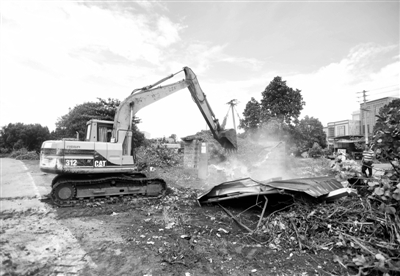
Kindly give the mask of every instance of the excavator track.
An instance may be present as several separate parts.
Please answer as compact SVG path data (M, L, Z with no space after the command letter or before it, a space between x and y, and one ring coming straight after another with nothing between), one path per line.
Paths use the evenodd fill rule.
M138 197L137 196L149 198L157 198L164 195L167 187L164 180L156 178L140 178L128 175L126 176L114 176L91 178L81 179L74 177L63 177L54 181L52 188L51 195L52 203L60 207L66 207L81 206L86 204L89 202L95 202L100 199L110 202L114 202L116 197L119 198L132 198L132 196Z

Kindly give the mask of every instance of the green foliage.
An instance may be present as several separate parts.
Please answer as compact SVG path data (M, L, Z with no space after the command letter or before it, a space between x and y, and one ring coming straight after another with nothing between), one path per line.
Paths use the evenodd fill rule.
M176 134L172 134L168 137L171 138L175 141L173 142L176 142L177 138L177 135Z
M11 153L9 157L11 158L15 158L19 156L24 155L28 153L28 150L25 148L19 148L21 149L13 150Z
M113 121L116 109L120 103L120 100L110 98L106 100L98 98L99 102L87 102L76 106L72 109L70 108L68 113L59 118L56 123L56 130L52 134L52 138L55 139L67 138L76 137L76 132L78 132L81 140L83 140L85 136L86 126L87 121L93 119Z
M313 146L309 149L308 154L309 152L309 156L314 157L321 156L323 152L322 149L322 148L316 141Z
M400 100L394 100L380 110L372 138L373 148L379 160L391 162L392 168L387 170L382 174L366 181L367 185L359 190L365 195L360 199L363 201L363 213L368 215L367 219L374 222L374 226L368 233L364 233L358 241L358 245L363 245L358 248L359 253L353 255L353 258L346 261L343 257L337 260L357 267L359 271L364 275L370 275L371 271L392 272L400 272L400 265L398 261L398 253L400 249L400 168L398 162L400 155ZM343 165L339 167L337 177L340 180L345 180L353 177L359 173L360 168L356 166L354 161L350 166L346 166L346 160ZM350 236L354 242L356 238Z
M316 142L321 146L321 148L325 148L327 144L326 143L326 135L323 130L323 126L321 122L316 118L305 116L294 128L292 133L292 137L295 137L294 142L299 149L306 150L311 149Z
M9 152L13 150L17 150L25 147L28 151L35 151L39 152L43 141L47 140L51 137L49 131L47 127L43 127L39 124L29 124L17 123L15 124L11 123L6 126L2 127L0 131L0 138L2 146L5 150Z
M380 109L374 129L374 134L372 142L377 153L377 158L386 161L392 161L400 159L400 99L396 99L391 102Z
M143 170L147 167L163 167L178 166L182 166L183 162L183 154L177 152L177 150L164 148L158 148L153 145L141 147L137 150L136 155L137 160L139 169Z
M12 152L9 157L12 158L14 158L18 160L39 160L40 158L38 153L34 151L29 151L25 148L22 148L18 150Z
M259 125L260 125L261 107L260 103L252 97L251 99L246 105L244 112L243 111L244 118L240 120L239 128L241 128L245 130L245 132L252 132L258 129Z
M137 148L145 144L146 143L146 139L144 134L143 133L139 131L138 126L137 128L136 124L133 124L132 129L133 133L132 134L132 146L133 148Z
M285 123L289 125L293 122L296 122L305 103L302 98L301 91L297 89L295 90L291 88L286 85L286 81L283 81L281 77L277 76L270 83L262 93L261 108L261 122L267 122L271 118L277 118L281 120Z
M399 164L400 154L400 99L396 99L380 109L374 129L374 135L372 139L377 158L383 161L388 161L392 166L392 170L385 171L385 173L379 181L373 181L368 183L373 196L379 200L379 210L389 214L400 214L400 168Z
M302 109L305 104L301 95L301 91L297 89L293 89L287 86L285 81L283 81L281 77L275 77L262 93L262 99L260 103L253 98L248 102L243 113L243 119L241 119L239 127L245 130L246 136L250 135L252 138L259 139L259 138L266 139L283 140L288 141L292 137L294 124L298 122L298 118Z
M51 139L58 139L76 137L76 132L79 133L80 140L84 140L86 129L86 122L92 119L113 121L117 109L121 102L119 100L110 98L106 99L98 98L98 102L87 102L76 106L72 109L70 108L69 112L57 120L56 125L56 130L51 133ZM137 126L141 120L135 117L133 121L133 127L132 125L133 132L132 141L134 147L138 147L144 143L145 139L144 134L140 132Z
M260 124L258 135L258 138L272 140L282 140L287 134L291 132L292 126L286 124L283 120L283 119L272 117L265 121Z

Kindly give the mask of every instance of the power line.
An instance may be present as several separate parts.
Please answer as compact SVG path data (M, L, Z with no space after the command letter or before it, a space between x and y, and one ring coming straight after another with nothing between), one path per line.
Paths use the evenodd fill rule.
M362 91L354 92L358 94L367 92L379 90L391 87L398 86L400 85L400 84L395 84L393 85L388 86L377 88L371 89L367 91L363 92L365 91Z
M393 85L392 85L384 87L379 88L371 89L368 91L373 91L382 89L395 86L398 86L400 84L395 84Z
M399 91L400 89L392 89L392 90L380 92L376 93L366 94L368 96L372 96L382 94L394 92ZM357 96L357 98L361 98L364 96ZM368 92L367 90L366 92Z
M370 100L368 101L372 101L377 100L382 98L379 97L375 97L377 98L373 98ZM395 97L397 95L389 95L386 97L391 97L391 96Z
M394 92L395 91L399 91L399 89L395 89L393 90L385 91L371 94L371 96L376 95L387 93Z

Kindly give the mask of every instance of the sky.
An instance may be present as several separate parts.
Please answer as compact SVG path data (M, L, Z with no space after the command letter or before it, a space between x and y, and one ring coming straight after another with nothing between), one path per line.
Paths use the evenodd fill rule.
M319 119L324 126L329 122L351 119L351 114L359 109L363 90L367 91L367 101L390 96L400 97L399 1L138 1L1 1L0 50L0 127L11 123L40 124L54 130L57 119L68 113L69 109L86 102L96 102L98 98L111 98L123 100L135 89L149 85L187 66L194 71L216 117L222 122L228 111L228 102L234 99L238 102L235 108L240 117L251 98L261 101L261 94L275 76L280 76L289 87L300 90L305 104L300 119L307 115ZM140 130L150 133L152 138L176 134L180 139L206 128L206 123L190 95L189 90L184 89L141 110L135 115L143 121L138 126ZM162 84L168 84L185 79L181 73ZM227 128L233 127L233 118L229 115Z

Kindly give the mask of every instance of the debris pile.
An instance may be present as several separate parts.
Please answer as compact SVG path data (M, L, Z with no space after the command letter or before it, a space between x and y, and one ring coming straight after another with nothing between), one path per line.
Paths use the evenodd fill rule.
M285 203L281 209L262 208L268 205L258 201L270 197L284 188L276 186L280 181L275 181L274 187L265 188L264 185L245 185L238 188L252 192L256 187L264 187L263 193L254 205L253 212L249 217L250 211L236 210L226 206L223 197L239 197L235 195L230 195L228 189L239 187L233 186L234 180L238 181L238 177L248 177L254 169L254 164L262 163L267 155L259 148L254 147L254 155L244 155L239 144L239 150L236 156L239 160L246 158L255 162L244 162L247 166L243 166L230 156L225 155L222 163L214 164L209 166L210 177L215 176L212 183L202 183L197 181L196 172L188 172L182 168L170 167L163 157L157 162L148 163L163 168L158 171L163 174L168 173L169 183L185 187L204 188L204 184L214 188L203 194L204 203L210 203L214 201L225 205L220 207L227 214L226 218L239 225L247 239L271 250L297 249L301 252L311 252L315 253L323 251L333 253L334 260L338 265L352 274L365 275L389 275L400 273L400 221L396 213L399 208L397 200L397 207L383 199L386 205L379 204L380 197L372 196L375 189L377 195L385 196L380 192L388 190L382 181L375 180L367 184L361 182L355 183L364 187L357 187L363 196L335 198L335 203L318 203L299 197ZM293 160L289 158L287 163L288 169L287 176L291 177L312 178L329 175L336 178L336 182L355 188L349 179L360 177L360 166L356 161L348 160L339 164L323 158L315 159L299 159ZM173 193L169 194L158 203L165 207L163 212L166 225L176 226L183 219L180 215L181 206L192 206L196 200L195 189L171 188ZM179 260L179 256L168 257L164 261L173 263ZM398 195L399 188L391 188L393 199ZM229 186L220 186L216 185L230 179ZM214 153L215 158L220 156L217 147ZM228 195L223 195L222 190L228 191ZM160 159L158 153L155 158ZM253 215L255 208L257 215ZM240 138L237 143L242 143Z
M373 269L383 272L393 272L400 273L400 219L396 216L391 216L374 209L367 199L361 198L344 198L333 204L324 204L314 205L309 202L297 201L283 212L273 213L265 219L261 227L257 230L259 234L265 235L270 246L277 249L285 247L297 247L301 250L308 250L313 251L326 250L335 252L335 261L342 266L356 271L361 275L369 275Z
M137 162L139 170L147 170L151 167L168 167L181 165L183 162L183 154L178 152L174 149L160 148L149 146L145 147L140 147L136 152L136 157L138 162Z
M332 175L331 166L331 161L327 159L323 158L313 159L301 159L293 157L288 159L288 166L290 170L290 174L299 177L314 177L324 175Z

